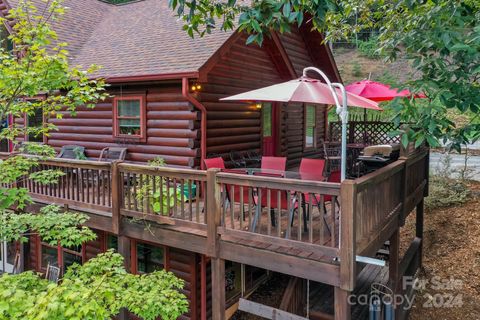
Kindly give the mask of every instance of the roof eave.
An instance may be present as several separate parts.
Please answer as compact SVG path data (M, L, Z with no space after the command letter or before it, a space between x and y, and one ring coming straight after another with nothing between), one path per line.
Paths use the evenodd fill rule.
M165 73L161 74L141 75L126 76L110 77L105 77L106 83L114 83L137 82L154 81L169 80L173 80L185 78L198 78L200 72L196 71L188 72Z

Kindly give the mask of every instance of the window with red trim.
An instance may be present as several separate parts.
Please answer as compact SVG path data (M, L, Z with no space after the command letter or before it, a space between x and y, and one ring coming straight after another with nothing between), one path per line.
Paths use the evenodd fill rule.
M41 269L44 270L47 268L48 264L59 267L60 265L62 272L65 272L69 267L75 263L82 264L82 246L62 247L60 245L54 246L44 242L41 242Z
M123 138L129 138L144 139L146 135L145 111L145 101L144 96L123 96L114 98L114 128L113 133L114 137Z

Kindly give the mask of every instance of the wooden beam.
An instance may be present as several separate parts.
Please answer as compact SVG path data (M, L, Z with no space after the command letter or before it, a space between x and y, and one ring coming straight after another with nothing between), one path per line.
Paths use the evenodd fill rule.
M186 230L182 231L178 231L164 227L158 226L153 223L149 224L147 229L145 224L131 222L127 219L123 218L122 222L124 225L121 230L122 234L128 237L153 243L177 248L203 254L206 254L207 241L206 237L191 233Z
M239 301L239 310L264 318L268 319L277 320L307 320L307 318L296 315L282 310L251 301L241 298Z
M225 260L216 258L211 260L212 274L212 316L213 320L225 320L225 285Z
M210 257L218 257L219 249L219 235L217 232L217 228L220 224L221 216L221 189L219 184L218 184L216 175L221 169L209 169L207 172L207 213L207 252Z
M344 290L338 287L334 287L334 319L337 320L350 320L351 318L351 306L348 301L348 297L350 293L350 291Z
M422 199L420 203L417 205L416 210L416 237L422 239L423 239L424 227L424 199ZM419 263L420 267L422 266L423 258L423 242L421 242L419 248L418 247L419 253Z
M241 244L220 241L220 250L219 257L223 259L245 264L306 279L324 283L334 286L340 286L339 270L339 266L332 261L331 264L295 256L274 252L267 249L263 249L245 246Z
M119 161L113 161L111 168L112 172L111 173L111 180L112 210L112 230L114 234L119 234L120 226L120 201L122 198L123 189L120 186L120 173L118 167ZM123 180L122 185L123 187Z
M357 186L354 180L344 180L341 185L341 195L340 195L342 206L340 214L340 243L339 247L340 267L340 287L345 290L353 291L355 287L356 277L356 217L357 195Z

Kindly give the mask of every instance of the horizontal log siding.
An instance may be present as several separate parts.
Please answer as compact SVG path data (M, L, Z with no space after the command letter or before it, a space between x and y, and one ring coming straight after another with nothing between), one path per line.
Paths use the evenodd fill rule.
M254 150L259 152L261 148L261 112L254 105L234 102L220 102L219 98L274 84L282 81L269 55L266 50L255 45L245 45L246 37L242 35L208 73L207 82L202 84L202 89L197 98L202 102L208 111L207 116L207 155L212 153L227 154L231 151L241 151Z
M323 66L317 66L314 62L309 53L304 40L301 34L296 28L292 28L292 32L288 33L280 34L279 36L283 46L298 76L301 76L305 67L314 66L321 68Z
M178 319L188 320L186 319L199 319L198 308L198 304L200 303L200 299L197 293L197 286L200 286L200 279L197 280L197 254L192 252L187 251L174 248L168 248L167 259L168 260L167 265L168 270L184 281L184 288L180 291L186 296L189 303L189 311L183 315Z
M325 106L321 105L317 106L316 117L316 148L312 149L305 149L305 124L304 117L305 107L301 104L290 104L287 106L282 106L282 113L281 138L282 151L287 157L287 166L291 168L299 165L301 158L317 158L321 156L326 129L325 128Z
M105 244L106 233L102 231L98 230L93 230L97 236L94 240L86 242L83 246L84 256L84 263L93 258L97 256L97 255L106 251Z
M299 165L302 157L319 157L322 147L322 141L324 140L326 131L325 124L325 106L318 106L316 115L317 143L317 148L313 149L305 150L304 145L305 136L304 109L303 105L299 104L291 104L282 106L282 110L280 130L280 139L281 151L283 155L287 156L287 167L294 167ZM280 34L280 39L285 50L298 76L301 76L305 67L313 66L317 66L314 62L309 53L303 38L299 31L293 28L291 33ZM320 64L319 68L323 68Z
M63 145L74 144L84 146L88 157L97 158L100 154L101 149L105 147L128 147L127 160L138 162L145 162L159 156L165 159L168 165L194 167L195 159L200 155L199 144L200 131L199 126L200 113L189 104L182 95L180 83L166 83L132 86L113 87L108 90L112 96L141 95L146 95L147 142L140 142L135 140L114 138L112 134L113 130L113 97L97 104L94 109L88 109L84 107L79 107L76 116L72 116L65 111L63 119L49 119L58 127L58 131L52 132L48 138L48 144L54 147L59 151Z

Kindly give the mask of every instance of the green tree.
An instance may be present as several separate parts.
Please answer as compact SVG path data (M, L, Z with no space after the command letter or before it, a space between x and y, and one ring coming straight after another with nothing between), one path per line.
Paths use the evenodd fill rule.
M178 291L183 287L183 282L170 273L162 271L146 275L131 275L124 270L122 257L111 251L90 260L84 266L74 265L68 269L59 284L48 282L33 272L26 272L16 275L3 274L0 278L0 319L107 319L117 314L121 308L127 308L135 314L146 319L175 319L187 310L186 297ZM15 22L8 38L14 46L0 46L0 120L27 115L34 115L40 110L45 119L60 118L66 111L75 116L76 107L86 105L92 107L96 101L105 99L107 95L104 90L105 84L102 79L94 79L92 74L98 69L95 65L85 70L68 65L67 44L58 40L51 23L61 18L65 9L60 1L44 0L39 9L31 1L21 1L18 6L9 12L7 19ZM32 201L23 183L27 178L41 184L55 184L63 172L56 170L38 170L41 161L54 156L56 152L51 147L33 143L25 143L20 148L27 156L15 156L0 160L0 241L27 241L29 234L35 233L51 245L74 246L95 238L95 234L83 225L89 217L81 213L67 212L55 205L44 206L36 215L26 210ZM0 138L15 141L17 137L47 135L56 128L47 120L39 127L29 127L14 125L1 131Z
M82 266L74 265L66 273L60 283L51 283L30 271L15 275L3 275L0 279L0 320L21 319L44 320L86 320L109 319L118 314L121 308L127 308L136 315L146 320L153 320L159 317L166 320L172 320L177 318L188 310L188 304L184 295L178 291L184 286L183 281L177 278L171 273L163 270L144 275L135 275L127 273L123 266L123 257L116 253L109 251L90 260Z
M475 0L432 0L422 1L400 0L257 0L249 2L232 0L222 1L170 0L169 4L185 22L184 28L192 37L196 34L202 36L217 27L224 31L237 28L250 34L246 43L256 42L261 45L265 37L268 37L271 31L288 32L292 25L299 25L309 22L313 29L327 34L327 39L335 39L347 37L354 31L372 28L379 30L378 52L393 60L400 53L412 62L415 72L410 83L405 83L416 92L421 91L427 95L428 101L402 99L391 105L396 123L404 122L409 123L392 134L403 133L402 142L416 141L417 146L425 140L432 146L437 146L441 140L445 142L450 141L452 147L459 149L462 144L475 141L480 138L480 126L478 118L480 101L480 69L478 65L480 58L480 3ZM470 115L470 121L459 126L449 118L447 110L454 110L459 113ZM357 14L357 23L351 24Z

